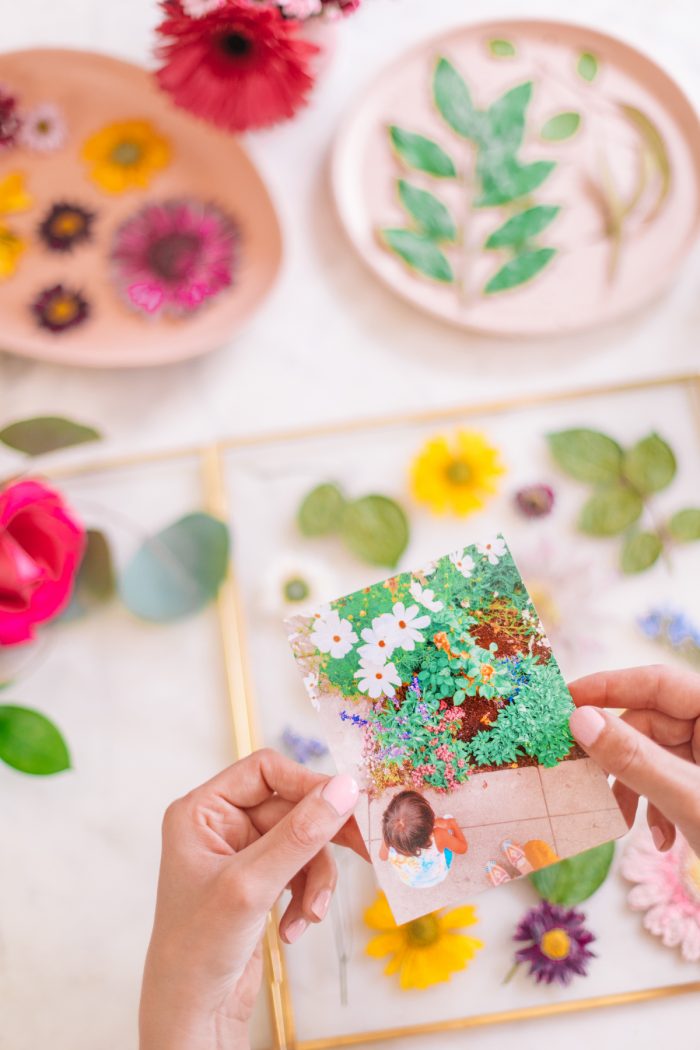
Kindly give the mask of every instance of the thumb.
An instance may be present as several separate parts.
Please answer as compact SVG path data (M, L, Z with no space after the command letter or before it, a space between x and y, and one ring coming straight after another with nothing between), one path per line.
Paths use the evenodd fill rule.
M600 766L638 794L643 795L676 824L687 825L696 811L700 777L695 766L673 755L617 716L594 707L582 706L574 711L570 718L570 729L576 739Z
M247 848L244 852L246 871L249 879L257 882L261 900L265 908L270 908L293 877L311 861L336 835L349 818L357 803L359 792L358 784L352 777L342 774L315 788L281 819L273 828Z

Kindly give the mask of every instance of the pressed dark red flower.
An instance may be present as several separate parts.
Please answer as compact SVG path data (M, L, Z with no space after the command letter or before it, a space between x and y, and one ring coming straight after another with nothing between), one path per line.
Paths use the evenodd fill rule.
M524 516L534 518L547 516L552 510L555 502L555 493L549 485L542 483L536 483L524 487L517 491L514 498L517 507Z
M59 283L40 292L31 305L31 310L39 326L55 333L61 333L83 323L89 315L90 309L87 299L78 291Z
M268 126L290 117L306 103L314 82L312 61L319 48L298 35L299 22L284 19L279 8L240 0L228 0L224 5L197 18L188 17L179 0L164 0L162 6L166 17L157 29L162 42L156 51L163 64L156 74L160 86L171 95L177 105L222 128L233 132Z
M585 915L579 911L558 906L545 900L527 912L515 930L514 941L526 944L515 952L516 964L525 963L529 965L529 974L539 983L568 985L576 975L586 976L589 962L595 955L588 946L597 938L585 927Z
M73 247L89 240L91 236L94 214L81 206L70 202L59 202L52 205L39 227L39 235L44 244L51 250L62 252L70 251Z
M21 122L18 111L18 106L16 98L4 88L0 87L0 149L14 146L21 128Z

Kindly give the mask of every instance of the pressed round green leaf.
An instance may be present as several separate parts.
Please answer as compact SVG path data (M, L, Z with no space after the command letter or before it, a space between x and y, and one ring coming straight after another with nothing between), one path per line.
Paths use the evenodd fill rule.
M528 877L541 897L551 903L570 907L589 899L603 883L609 874L615 850L615 842L609 842L535 872Z
M479 164L479 175L481 180L482 192L474 201L474 207L481 208L498 206L509 203L533 192L541 185L556 167L555 161L537 161L523 165L513 156L497 151L486 155L488 159Z
M419 228L419 232L436 241L455 242L457 235L456 225L448 209L439 199L429 192L414 186L404 180L398 180L398 187L399 198L407 211L415 220Z
M574 111L567 111L552 116L543 126L541 132L541 137L546 140L551 141L560 141L572 137L576 132L580 126L581 118L580 114Z
M54 416L32 418L15 422L0 430L0 441L7 446L31 456L36 456L64 448L98 440L102 437L96 429L65 418Z
M302 534L309 537L325 535L335 531L339 528L342 518L342 513L346 503L344 496L338 486L332 483L323 483L310 491L301 503L298 513L298 525Z
M597 74L598 70L598 62L595 56L589 52L584 52L579 57L577 68L578 74L585 80L589 82L593 81Z
M465 81L449 61L444 58L439 58L434 75L433 88L434 100L440 113L449 126L462 137L473 140L477 139L480 133L481 116L473 106L470 93Z
M70 755L66 744L57 727L48 719L36 710L14 705L0 705L0 759L10 766L24 773L35 775L48 775L60 772L70 768Z
M60 618L64 622L78 619L96 606L106 603L112 598L116 590L116 576L109 541L103 532L90 528L86 533L86 546L76 579L70 604Z
M184 517L144 542L127 566L119 582L120 594L127 607L136 615L146 620L165 622L181 619L198 611L215 598L226 573L229 554L229 531L224 523L204 513L194 513Z
M669 522L669 530L674 539L684 542L688 542L700 539L700 508L686 508L675 513L671 518Z
M622 485L614 485L594 493L583 506L579 520L579 528L587 534L597 536L611 536L619 534L637 521L643 510L643 503L639 494L630 488Z
M342 529L342 536L349 549L358 557L371 564L395 567L408 543L409 537L409 525L405 512L393 499L380 495L368 495L347 505L343 514Z
M556 249L550 248L539 248L520 252L502 266L500 270L489 280L484 289L485 294L492 294L514 288L531 280L550 262L556 253Z
M534 237L549 225L560 211L559 206L535 206L524 210L515 215L492 233L486 241L484 246L488 249L496 249L506 247L517 247L523 244L529 239Z
M405 229L385 229L381 231L381 236L387 247L397 255L412 269L431 279L444 283L454 283L454 272L448 259L430 237Z
M623 451L621 447L615 440L600 432L584 428L576 428L548 434L547 439L551 452L558 465L571 476L581 481L599 484L617 480L620 476L622 467Z
M657 433L652 433L638 443L625 453L623 463L623 472L632 485L641 493L646 494L659 491L667 487L674 478L677 468L675 456L669 445Z
M516 53L516 48L511 42L505 39L491 39L488 44L489 50L491 54L497 57L513 57Z
M624 543L621 554L621 566L623 573L632 574L644 571L651 567L658 559L661 553L663 545L661 539L656 533L646 532L636 532L627 537Z
M403 161L409 166L438 177L453 178L457 173L453 161L440 145L424 136L407 131L396 126L390 126L389 130L390 138L394 148Z

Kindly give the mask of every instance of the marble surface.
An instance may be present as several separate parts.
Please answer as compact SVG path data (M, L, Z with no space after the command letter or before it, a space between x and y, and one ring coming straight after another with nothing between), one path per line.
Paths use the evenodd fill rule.
M285 232L285 256L281 278L264 307L231 344L198 361L158 371L97 373L30 362L0 354L0 418L61 411L101 425L111 451L164 447L221 435L403 409L469 402L526 391L574 387L698 368L700 254L696 251L669 296L623 324L574 338L508 342L467 336L423 317L379 287L350 249L335 218L327 182L327 156L338 122L355 95L384 63L406 46L462 20L514 16L571 17L566 0L365 0L363 11L341 27L334 57L308 110L290 125L249 137L248 146L272 192ZM72 686L95 704L87 729L84 709L62 688L58 710L83 762L84 778L54 786L2 773L3 808L10 816L0 855L4 891L0 917L5 926L0 944L0 992L3 1019L0 1046L21 1050L49 1044L56 1050L131 1050L135 1045L134 1008L156 867L158 814L169 797L212 772L227 753L219 671L207 663L207 674L198 674L194 655L184 681L173 682L171 652L186 636L136 631L126 616L111 613L107 643L96 622L88 638L75 639L33 676L21 699L46 708L53 688L70 674ZM93 48L147 63L157 6L148 0L101 4L91 0L24 0L3 12L2 47L53 45ZM469 1033L458 1044L493 1050L508 1045L530 1050L547 1043L650 1050L663 1042L686 1041L698 999L681 999L578 1016L574 1024L565 1018ZM700 74L697 64L700 13L695 0L589 0L582 15L592 25L621 35L662 62L700 105ZM128 494L145 523L158 512L149 481ZM149 749L140 738L128 749L129 721L143 716L138 690L149 707ZM181 697L166 737L162 731L170 687ZM90 864L90 828L102 844L93 869ZM187 507L191 492L173 495L173 511ZM68 807L81 813L80 830L68 827ZM111 700L128 694L131 705L118 712ZM95 929L94 937L72 936L78 930ZM112 481L98 496L108 503ZM135 660L118 659L127 645ZM193 720L199 728L185 750ZM203 623L201 646L211 645ZM67 973L73 998L66 1002Z

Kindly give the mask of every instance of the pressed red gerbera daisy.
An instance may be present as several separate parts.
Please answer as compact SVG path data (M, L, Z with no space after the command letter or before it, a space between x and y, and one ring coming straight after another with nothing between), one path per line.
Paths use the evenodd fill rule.
M15 145L21 126L21 121L19 116L16 98L4 88L0 86L0 149Z
M311 62L318 51L317 46L297 36L298 22L284 19L278 7L233 0L197 18L188 17L179 0L164 0L165 17L158 29L162 42L156 53L165 61L157 74L159 85L171 95L176 104L230 132L268 126L291 116L307 102L314 80Z
M89 303L80 292L59 283L40 292L31 305L31 309L39 326L55 333L61 333L84 322L89 314Z

